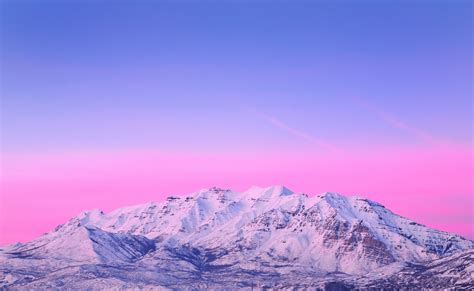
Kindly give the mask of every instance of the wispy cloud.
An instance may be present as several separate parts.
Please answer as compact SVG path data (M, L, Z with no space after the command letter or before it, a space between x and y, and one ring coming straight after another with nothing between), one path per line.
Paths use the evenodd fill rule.
M434 142L435 138L430 134L425 131L414 126L408 124L396 117L382 110L374 105L363 99L359 97L352 98L356 104L374 114L381 119L381 120L394 127L402 130L409 133L426 142Z
M263 120L277 128L278 128L298 138L305 140L314 144L322 148L333 151L339 151L339 148L331 144L313 136L313 135L292 127L288 125L282 121L273 116L254 110L249 110L254 114Z

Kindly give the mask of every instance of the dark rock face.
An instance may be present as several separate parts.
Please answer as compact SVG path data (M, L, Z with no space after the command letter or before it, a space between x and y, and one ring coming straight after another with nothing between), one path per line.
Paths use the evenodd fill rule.
M317 231L318 235L323 238L323 245L328 251L333 252L336 258L340 258L344 256L349 256L364 257L372 261L377 263L381 266L390 264L396 261L392 254L384 243L378 239L362 221L352 224L347 221L341 219L338 215L337 210L331 208L330 213L324 216L319 209L315 208L305 209L302 206L293 211L286 211L279 209L273 209L260 215L251 221L246 227L244 231L249 232L256 231L258 237L265 237L265 233L282 230L290 230L297 233L304 233L307 226ZM245 244L244 248L249 249L256 247L255 242L249 241ZM259 231L262 235L258 235Z
M353 227L353 230L350 235L351 239L356 238L357 243L361 244L363 248L363 253L374 261L378 262L382 264L389 264L395 262L395 258L393 256L388 250L386 245L379 240L372 234L367 226L363 225L362 221L361 221Z
M268 212L266 212L259 216L254 219L249 225L250 228L254 227L261 231L267 231L287 228L291 219L291 213L285 212L275 209Z
M324 240L324 246L330 247L336 243L339 239L343 238L349 234L350 226L348 222L337 219L337 213L334 211L331 215L324 220L318 225L318 229L323 236Z

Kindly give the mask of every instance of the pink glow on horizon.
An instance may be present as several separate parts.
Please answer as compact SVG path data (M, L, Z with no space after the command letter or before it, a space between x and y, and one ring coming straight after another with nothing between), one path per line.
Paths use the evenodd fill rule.
M297 192L303 192L313 195L327 191L338 192L345 195L359 195L378 201L397 213L432 227L457 233L474 239L473 180L473 149L469 146L449 145L442 147L419 148L411 147L356 149L341 153L250 152L237 154L207 154L173 153L156 151L84 152L57 154L9 154L2 157L2 167L0 223L0 244L29 240L63 223L83 210L98 208L107 211L123 206L161 200L172 194L187 194L213 185L243 191L253 185L264 186L282 184Z

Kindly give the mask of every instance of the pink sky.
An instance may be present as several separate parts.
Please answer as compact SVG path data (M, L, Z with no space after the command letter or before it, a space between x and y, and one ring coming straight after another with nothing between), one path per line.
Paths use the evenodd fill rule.
M128 1L94 1L91 5L76 1L25 1L2 1L1 34L0 115L0 244L29 240L55 227L86 209L100 208L106 211L123 206L161 200L169 194L188 194L203 188L218 186L241 191L250 187L282 184L297 192L305 192L311 195L326 191L368 197L415 221L473 238L473 195L472 3L460 1L400 2L395 9L379 0L369 5L345 2L317 1L303 5L256 5L250 1L236 1L230 6L204 1L198 5L173 5L167 1L141 1L136 5L129 5Z
M345 195L359 195L378 201L397 213L434 228L457 233L474 239L473 178L473 150L472 146L446 145L445 146L377 147L366 149L356 147L349 151L337 152L330 151L308 152L242 152L238 154L165 152L151 150L92 152L79 152L32 154L7 154L2 157L0 220L0 244L30 240L66 221L83 210L97 208L107 211L123 206L161 200L172 194L188 194L203 188L218 186L242 191L253 185L265 186L277 184L284 185L297 192L303 192L313 195L327 191L338 192Z

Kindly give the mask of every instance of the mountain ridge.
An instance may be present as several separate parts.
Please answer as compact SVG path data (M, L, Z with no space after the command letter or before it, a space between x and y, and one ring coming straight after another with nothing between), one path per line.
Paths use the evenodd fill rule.
M224 276L246 277L253 273L270 286L278 286L277 279L292 273L299 278L305 274L318 278L306 284L324 281L326 277L349 282L370 274L372 282L386 283L381 279L411 266L418 266L474 248L474 242L457 235L432 229L396 214L377 202L357 196L345 196L335 193L328 192L310 197L303 193L296 193L283 186L273 186L265 188L253 187L241 193L215 187L198 191L186 196L171 196L159 203L155 202L120 208L107 213L97 210L85 211L40 237L25 244L12 245L0 252L0 263L7 265L0 274L17 278L9 285L20 284L23 277L15 274L28 272L27 264L40 266L50 271L55 268L68 268L72 265L87 265L97 269L97 265L122 266L133 269L151 270L155 268L169 268L167 275L187 273L181 279L198 284L203 283L198 277L209 272L223 272ZM150 275L153 280L163 283L160 279ZM45 266L44 260L55 262ZM171 262L177 267L168 267ZM367 286L372 283L364 281Z

